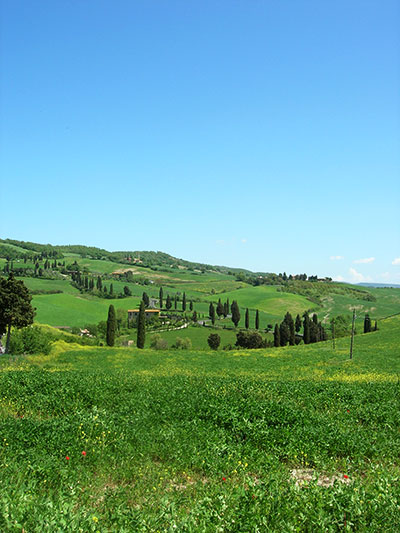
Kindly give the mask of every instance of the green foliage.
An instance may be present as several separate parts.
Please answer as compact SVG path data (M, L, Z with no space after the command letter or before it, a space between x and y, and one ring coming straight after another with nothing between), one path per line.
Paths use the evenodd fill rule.
M34 314L34 310L31 305L31 296L27 288L22 281L16 279L11 271L7 279L0 277L0 335L7 333L6 346L5 351L8 352L10 339L11 327L18 329L29 325L33 323Z
M221 340L220 336L218 334L214 333L215 334L210 334L207 340L209 347L213 350L217 350L220 344Z
M244 348L253 349L261 348L266 346L266 342L265 342L260 334L256 332L243 331L239 331L237 334L236 346Z
M237 327L240 320L240 313L238 304L236 300L235 299L232 303L231 307L232 321L234 323L235 327Z
M397 377L400 371L398 352L400 317L380 322L380 330L357 338L354 361L348 361L348 338L338 339L335 353L328 343L256 351L234 350L219 353L186 351L161 352L120 348L64 346L63 342L56 343L49 356L5 357L0 358L1 485L0 531L184 531L225 532L270 531L398 531L400 496L399 479L400 411Z
M364 333L368 333L372 331L372 329L371 320L369 315L368 312L365 316L364 321Z
M210 318L213 325L215 324L215 309L213 304L212 301L209 305L209 318Z
M10 353L14 355L27 354L39 354L37 353L49 354L53 338L41 328L36 326L29 326L18 330L14 330L11 336L9 348Z
M137 320L137 347L142 349L143 347L144 349L145 341L146 320L145 313L145 303L143 299L140 304L139 312Z
M150 347L153 349L160 350L164 350L168 349L168 342L163 338L162 338L160 334L155 334L151 336Z
M280 347L280 332L278 324L275 324L274 333L274 347Z
M190 350L192 347L192 343L190 339L191 338L185 337L186 338L177 337L175 341L175 344L171 347L173 348L183 350Z
M106 341L108 346L114 346L117 326L116 321L115 309L113 305L109 306L107 322L106 337Z

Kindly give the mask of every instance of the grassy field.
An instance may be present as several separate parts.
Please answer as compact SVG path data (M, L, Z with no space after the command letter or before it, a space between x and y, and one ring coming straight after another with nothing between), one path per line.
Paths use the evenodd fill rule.
M0 531L203 532L309 531L373 531L398 532L400 523L399 451L400 447L399 345L400 320L398 316L382 322L380 331L355 337L354 359L348 360L349 338L339 339L335 352L329 343L253 351L213 352L84 347L57 342L49 355L0 359L0 480L3 488L0 498Z

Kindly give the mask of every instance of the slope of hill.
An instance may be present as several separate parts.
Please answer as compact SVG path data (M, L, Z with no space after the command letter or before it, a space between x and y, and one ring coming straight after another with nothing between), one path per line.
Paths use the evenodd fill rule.
M339 339L335 351L329 342L313 345L246 352L149 351L126 348L83 347L58 341L49 355L0 359L0 422L2 439L0 449L2 496L0 503L0 523L2 531L26 530L80 531L301 531L340 530L397 532L400 515L399 463L400 437L400 409L398 389L400 317L383 320L379 331L356 337L353 361L348 359L349 338Z

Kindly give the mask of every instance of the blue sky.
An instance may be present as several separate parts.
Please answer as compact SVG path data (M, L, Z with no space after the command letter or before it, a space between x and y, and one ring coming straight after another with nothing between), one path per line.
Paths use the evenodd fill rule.
M367 1L177 0L56 0L1 0L1 237L57 244L81 243L111 249L161 250L186 259L264 271L328 275L346 281L400 282L400 60L399 3L394 0Z

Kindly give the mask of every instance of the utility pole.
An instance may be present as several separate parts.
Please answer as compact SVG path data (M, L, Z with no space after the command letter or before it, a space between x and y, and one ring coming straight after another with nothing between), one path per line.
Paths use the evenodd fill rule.
M354 337L355 325L356 311L357 310L353 309L352 328L351 336L350 355L350 359L352 359L353 353L353 347Z
M331 326L332 332L332 338L333 346L333 350L335 350L335 320L333 317L332 322L332 328Z

